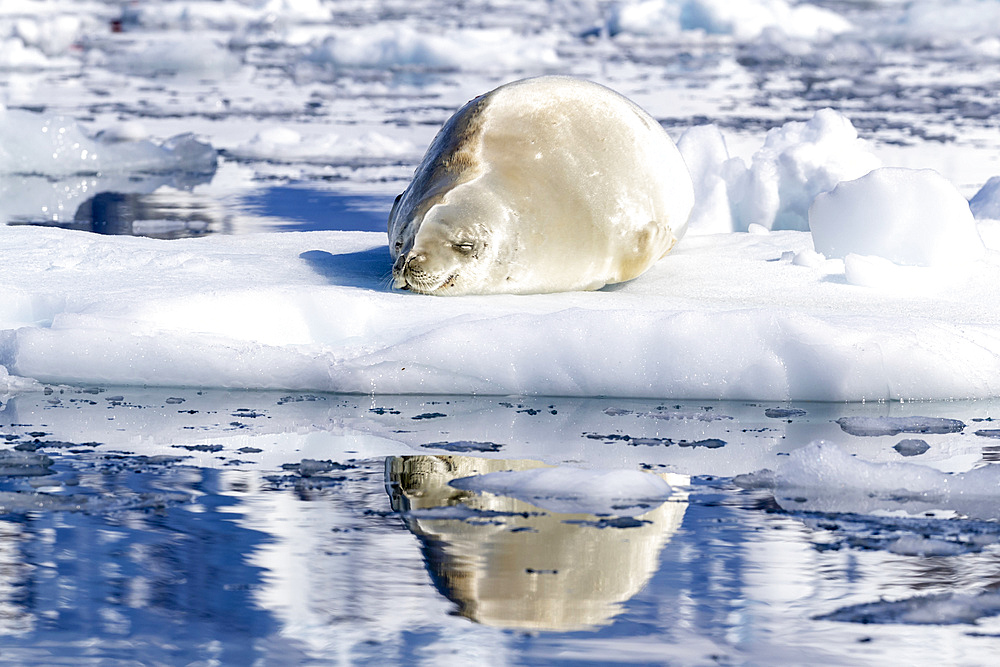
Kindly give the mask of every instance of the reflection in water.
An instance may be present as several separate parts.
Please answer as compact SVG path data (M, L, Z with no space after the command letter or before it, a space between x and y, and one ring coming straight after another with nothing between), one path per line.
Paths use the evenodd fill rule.
M195 236L221 231L225 225L225 216L221 211L215 210L208 201L200 200L186 193L162 191L146 195L133 193L103 192L82 203L76 212L73 223L84 230L102 234L147 236L157 238L173 238Z
M11 224L27 224L39 226L51 226L106 235L129 235L168 239L200 236L211 233L230 232L228 215L211 200L178 190L161 190L153 193L117 192L102 192L82 202L77 209L72 220L26 221L16 221Z
M387 459L386 473L393 509L402 513L408 529L420 538L428 569L439 591L458 605L460 614L482 624L510 628L566 631L587 629L607 624L622 611L622 603L637 595L656 570L661 549L680 526L687 504L680 495L630 521L617 524L593 515L554 514L517 499L485 493L475 494L448 486L453 479L506 470L528 470L545 465L531 460L504 460L442 455L394 457ZM455 518L432 511L438 508L468 508L473 513ZM671 475L673 484L686 483L686 479Z
M101 664L489 664L926 664L993 664L1000 645L1000 521L965 518L958 512L913 514L909 496L867 511L856 503L812 507L813 486L790 494L769 487L740 488L731 475L779 466L815 436L835 437L859 459L971 466L980 459L985 439L973 432L926 435L929 451L904 459L894 448L900 438L845 435L835 420L848 414L890 415L898 406L801 405L803 411L777 423L760 404L716 403L711 411L728 417L707 422L699 405L567 398L370 397L181 389L51 387L45 392L0 397L0 665ZM533 456L561 471L654 470L684 473L667 481L688 493L648 510L634 528L632 517L560 516L522 501L450 487L454 478L514 468L521 482L540 466ZM995 406L981 403L902 406L971 423L996 417ZM725 447L683 447L708 437L727 441ZM550 486L524 495L541 505Z

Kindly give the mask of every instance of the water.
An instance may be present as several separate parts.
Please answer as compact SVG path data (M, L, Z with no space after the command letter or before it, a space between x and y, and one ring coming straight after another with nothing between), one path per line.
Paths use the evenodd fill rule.
M946 471L996 457L992 439L976 434L998 409L995 403L782 405L549 398L383 397L89 387L21 395L8 400L0 413L0 438L7 441L0 467L0 639L2 664L103 664L116 660L153 664L425 664L445 657L463 664L920 664L933 654L937 664L986 664L998 648L1000 606L995 602L1000 531L995 521L967 518L947 507L913 513L906 498L870 513L810 508L809 498L785 498L780 491L734 484L734 476L775 466L814 437L832 440L864 460L920 463ZM451 479L491 471L543 466L642 469L662 475L675 488L670 500L636 516L561 515L511 498L461 491L447 484ZM853 436L835 420L845 417L948 417L968 424L959 432ZM892 447L907 437L927 442L926 452L905 457Z

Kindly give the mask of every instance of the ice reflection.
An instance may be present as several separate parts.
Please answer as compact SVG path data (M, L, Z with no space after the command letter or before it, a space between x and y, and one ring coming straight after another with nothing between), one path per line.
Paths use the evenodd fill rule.
M558 631L584 630L608 624L623 610L622 603L635 596L655 573L662 547L680 527L687 504L683 493L629 521L617 522L593 515L553 513L514 498L489 494L474 494L448 485L457 478L509 470L521 471L544 466L539 461L443 456L392 457L386 461L386 476L394 510L402 512L407 528L420 539L427 567L438 589L458 606L458 613L479 623L506 628ZM423 511L448 508L470 510L466 513ZM673 484L685 484L687 479L678 475L669 475Z

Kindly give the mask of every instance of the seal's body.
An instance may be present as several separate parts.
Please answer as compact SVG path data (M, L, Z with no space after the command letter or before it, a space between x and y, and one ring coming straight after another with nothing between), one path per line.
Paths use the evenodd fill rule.
M594 289L635 278L666 254L684 233L693 200L692 182L678 150L658 123L630 100L598 84L568 77L540 77L507 84L469 102L445 123L429 148L406 191L398 197L388 219L389 248L393 258L394 287L430 294L535 293Z

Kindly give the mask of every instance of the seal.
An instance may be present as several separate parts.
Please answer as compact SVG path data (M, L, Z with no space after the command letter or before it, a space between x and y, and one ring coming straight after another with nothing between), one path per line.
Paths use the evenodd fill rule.
M661 126L635 103L599 84L571 77L547 76L511 82L470 101L450 118L434 138L406 190L397 197L389 216L388 232L394 288L436 295L536 293L595 289L636 278L667 253L684 234L694 197L691 179L679 151Z

